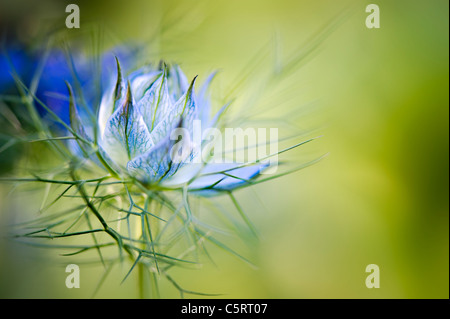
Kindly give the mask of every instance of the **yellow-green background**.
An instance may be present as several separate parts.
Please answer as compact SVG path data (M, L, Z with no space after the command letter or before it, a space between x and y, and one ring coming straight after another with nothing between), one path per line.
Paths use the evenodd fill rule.
M160 33L151 50L162 58L180 62L190 77L220 68L220 87L226 88L266 42L276 37L281 45L281 56L285 58L347 7L351 12L290 81L297 84L289 93L289 102L279 100L284 109L316 100L317 108L309 108L295 119L300 127L316 128L323 137L304 152L321 153L329 152L329 156L318 164L286 177L235 194L263 236L258 245L237 246L260 267L255 270L228 254L211 248L216 266L204 259L205 264L201 270L177 270L172 273L186 289L223 294L231 298L449 298L449 245L448 166L449 162L448 61L448 1L374 1L381 9L381 28L368 30L364 25L366 1L308 1L216 0L211 1L112 1L80 2L82 28L94 20L104 26L121 41L125 39L147 40L154 32ZM51 251L36 251L2 242L0 260L0 297L90 297L102 269L81 265L81 288L70 290L64 287L66 261ZM2 3L31 24L59 23L64 23L64 4L39 2L40 10L26 1ZM119 286L127 266L112 275L97 296L137 298L135 277ZM381 289L367 289L365 285L365 266L373 263L379 265L381 273ZM177 291L162 281L162 297L178 297ZM156 30L161 25L170 25L176 21L176 25L165 33ZM276 118L278 110L269 115ZM8 189L2 185L2 195ZM164 21L160 18L169 11Z

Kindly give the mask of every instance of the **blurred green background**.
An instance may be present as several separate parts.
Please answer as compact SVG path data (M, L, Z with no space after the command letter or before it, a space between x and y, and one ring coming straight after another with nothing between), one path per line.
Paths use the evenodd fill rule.
M259 266L256 271L230 255L210 247L216 266L207 260L201 270L176 269L172 274L185 289L223 294L228 298L449 298L449 184L448 23L448 1L375 1L381 12L381 29L367 29L365 7L372 1L277 1L249 0L179 1L71 1L80 4L82 30L98 22L111 32L111 45L126 40L144 40L155 37L149 49L155 57L179 62L190 77L219 68L221 72L216 85L216 92L225 92L264 44L276 39L279 61L286 59L344 10L350 11L301 68L282 84L278 91L260 103L280 105L268 117L285 116L296 107L304 105L290 120L304 130L316 129L311 135L324 136L296 153L300 160L314 154L329 152L329 156L318 164L288 176L235 194L263 236L260 243L248 245L237 242L235 246ZM3 241L0 246L0 298L73 298L90 296L103 269L97 266L81 265L81 289L65 288L65 265L77 259L58 256L54 251L38 250ZM27 41L42 27L65 23L64 2L1 1L0 19L17 19L19 25L17 35ZM116 270L96 297L136 298L136 279L119 284L128 266ZM379 290L365 287L366 265L374 263L380 267L381 279ZM0 184L2 230L14 212L5 208L4 201L9 188ZM178 292L165 282L161 282L162 297L178 297ZM245 99L237 97L238 110L245 110ZM218 202L232 209L227 201L219 198ZM209 211L205 206L202 215Z

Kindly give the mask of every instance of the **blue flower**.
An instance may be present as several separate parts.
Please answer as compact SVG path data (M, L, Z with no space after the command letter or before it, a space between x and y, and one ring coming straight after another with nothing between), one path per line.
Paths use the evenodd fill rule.
M102 163L121 176L125 175L133 177L146 185L167 188L178 188L187 186L190 190L202 195L210 195L225 191L229 191L249 182L259 174L267 165L253 164L199 162L200 152L193 142L181 144L181 148L174 147L180 141L170 138L174 129L183 129L190 133L193 131L194 121L200 122L203 128L214 127L223 109L211 119L210 105L208 93L213 74L203 83L200 94L196 94L194 89L196 78L189 82L178 65L169 66L163 65L157 68L145 66L130 74L126 82L118 60L117 61L117 80L111 82L104 92L98 112L97 123L91 125L81 116L72 93L70 111L72 128L82 139L94 143ZM92 153L86 147L86 143L79 143L84 154ZM175 152L185 152L181 160L174 160Z
M10 72L11 72L11 65L14 67L17 73L22 75L28 82L31 78L32 70L36 67L35 59L19 47L12 45L6 49L5 48L5 52L0 52L0 94L8 93L14 89L15 87L14 79Z
M96 70L93 66L93 61L77 50L73 50L69 57L62 49L53 48L46 52L39 50L31 50L18 43L10 43L5 45L5 49L0 52L0 94L19 94L13 75L15 73L25 85L29 86L35 75L38 75L38 83L35 94L38 99L44 103L65 122L69 124L69 103L64 97L66 90L65 81L82 88L84 97L88 105L93 105L96 92L95 88ZM101 85L107 83L109 75L115 68L115 56L119 56L126 66L132 67L132 58L134 51L139 48L130 44L127 49L119 47L108 50L99 57L100 68L102 72L99 80ZM45 118L46 112L37 102L36 105L41 115ZM41 72L37 71L42 67Z

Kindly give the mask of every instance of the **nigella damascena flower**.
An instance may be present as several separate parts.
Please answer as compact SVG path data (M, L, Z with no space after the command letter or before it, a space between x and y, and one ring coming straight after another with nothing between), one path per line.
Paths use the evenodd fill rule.
M204 194L212 194L222 191L228 191L244 184L259 174L266 166L258 164L246 165L235 163L223 163L199 162L201 145L190 142L179 143L179 139L173 137L173 131L180 128L192 134L196 120L204 128L214 127L224 107L214 116L210 117L210 102L208 96L208 88L214 74L210 75L202 86L199 96L194 93L195 77L190 83L178 65L168 66L164 65L158 68L144 67L130 74L126 82L117 60L117 80L108 87L103 95L98 114L96 127L87 126L83 123L73 99L70 107L72 129L82 138L89 141L97 141L97 155L103 165L119 173L128 175L147 185L155 185L167 187L179 187L188 185L189 189Z

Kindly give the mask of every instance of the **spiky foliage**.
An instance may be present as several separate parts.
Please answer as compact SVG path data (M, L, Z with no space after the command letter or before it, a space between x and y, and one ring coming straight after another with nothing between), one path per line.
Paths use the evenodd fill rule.
M32 149L42 151L37 145L44 145L46 154L52 154L53 158L45 167L27 168L25 172L1 178L1 182L12 183L17 187L27 184L42 185L43 198L36 218L17 224L13 237L25 244L64 250L64 256L78 257L95 251L95 261L104 265L104 275L100 278L95 294L117 264L126 262L129 266L122 279L126 280L137 268L140 275L148 271L154 298L159 296L158 283L160 278L166 278L181 294L207 294L186 290L177 283L170 273L173 267L195 267L199 266L198 252L208 254L207 245L215 245L252 266L250 261L220 239L221 230L202 220L192 205L193 197L203 194L226 195L250 233L255 239L259 234L235 196L235 191L290 174L317 162L323 157L304 163L294 163L273 175L260 176L261 162L269 157L281 155L313 140L309 139L297 142L262 158L202 173L207 177L215 177L197 187L192 187L199 176L198 171L180 182L166 186L163 181L176 176L178 169L171 169L170 160L165 163L167 151L159 152L163 144L157 142L166 139L167 131L157 131L158 125L167 120L167 127L186 126L190 107L198 118L209 112L206 108L198 108L194 102L205 103L206 95L193 98L194 82L187 84L177 66L144 67L133 73L125 74L117 62L116 78L102 89L102 85L96 85L97 95L87 103L86 92L77 75L70 50L66 50L73 77L72 83L67 85L67 92L63 99L70 101L70 123L66 123L61 116L39 98L36 93L42 70L38 68L29 86L25 85L10 63L10 69L20 95L1 95L2 115L9 124L8 130L2 129L9 140L0 147L0 153L17 144L29 144ZM284 63L278 60L257 93L270 90L299 68L308 56L316 50L320 42L334 29L335 25L329 25ZM245 123L251 123L254 114L263 114L267 109L257 109L259 96L246 103L246 109L229 115L221 111L214 124L221 128L227 123L237 127ZM241 77L225 96L230 101L239 93L240 85L257 70L269 51L266 45L241 73ZM238 223L229 213L210 202L210 212L226 218L233 226ZM166 169L161 170L148 168L155 161L164 162ZM283 137L281 141L287 142L301 135L295 132L290 136ZM207 90L211 77L205 81L203 95ZM272 123L283 123L283 119L272 119ZM139 277L142 297L144 281ZM249 174L240 174L249 168L254 168ZM237 226L237 234L242 234L242 227ZM267 145L250 145L249 147L264 147ZM16 111L11 113L10 106L16 107ZM66 243L64 238L77 240ZM232 105L226 102L224 110ZM43 58L43 65L50 51ZM175 105L185 106L178 110Z

